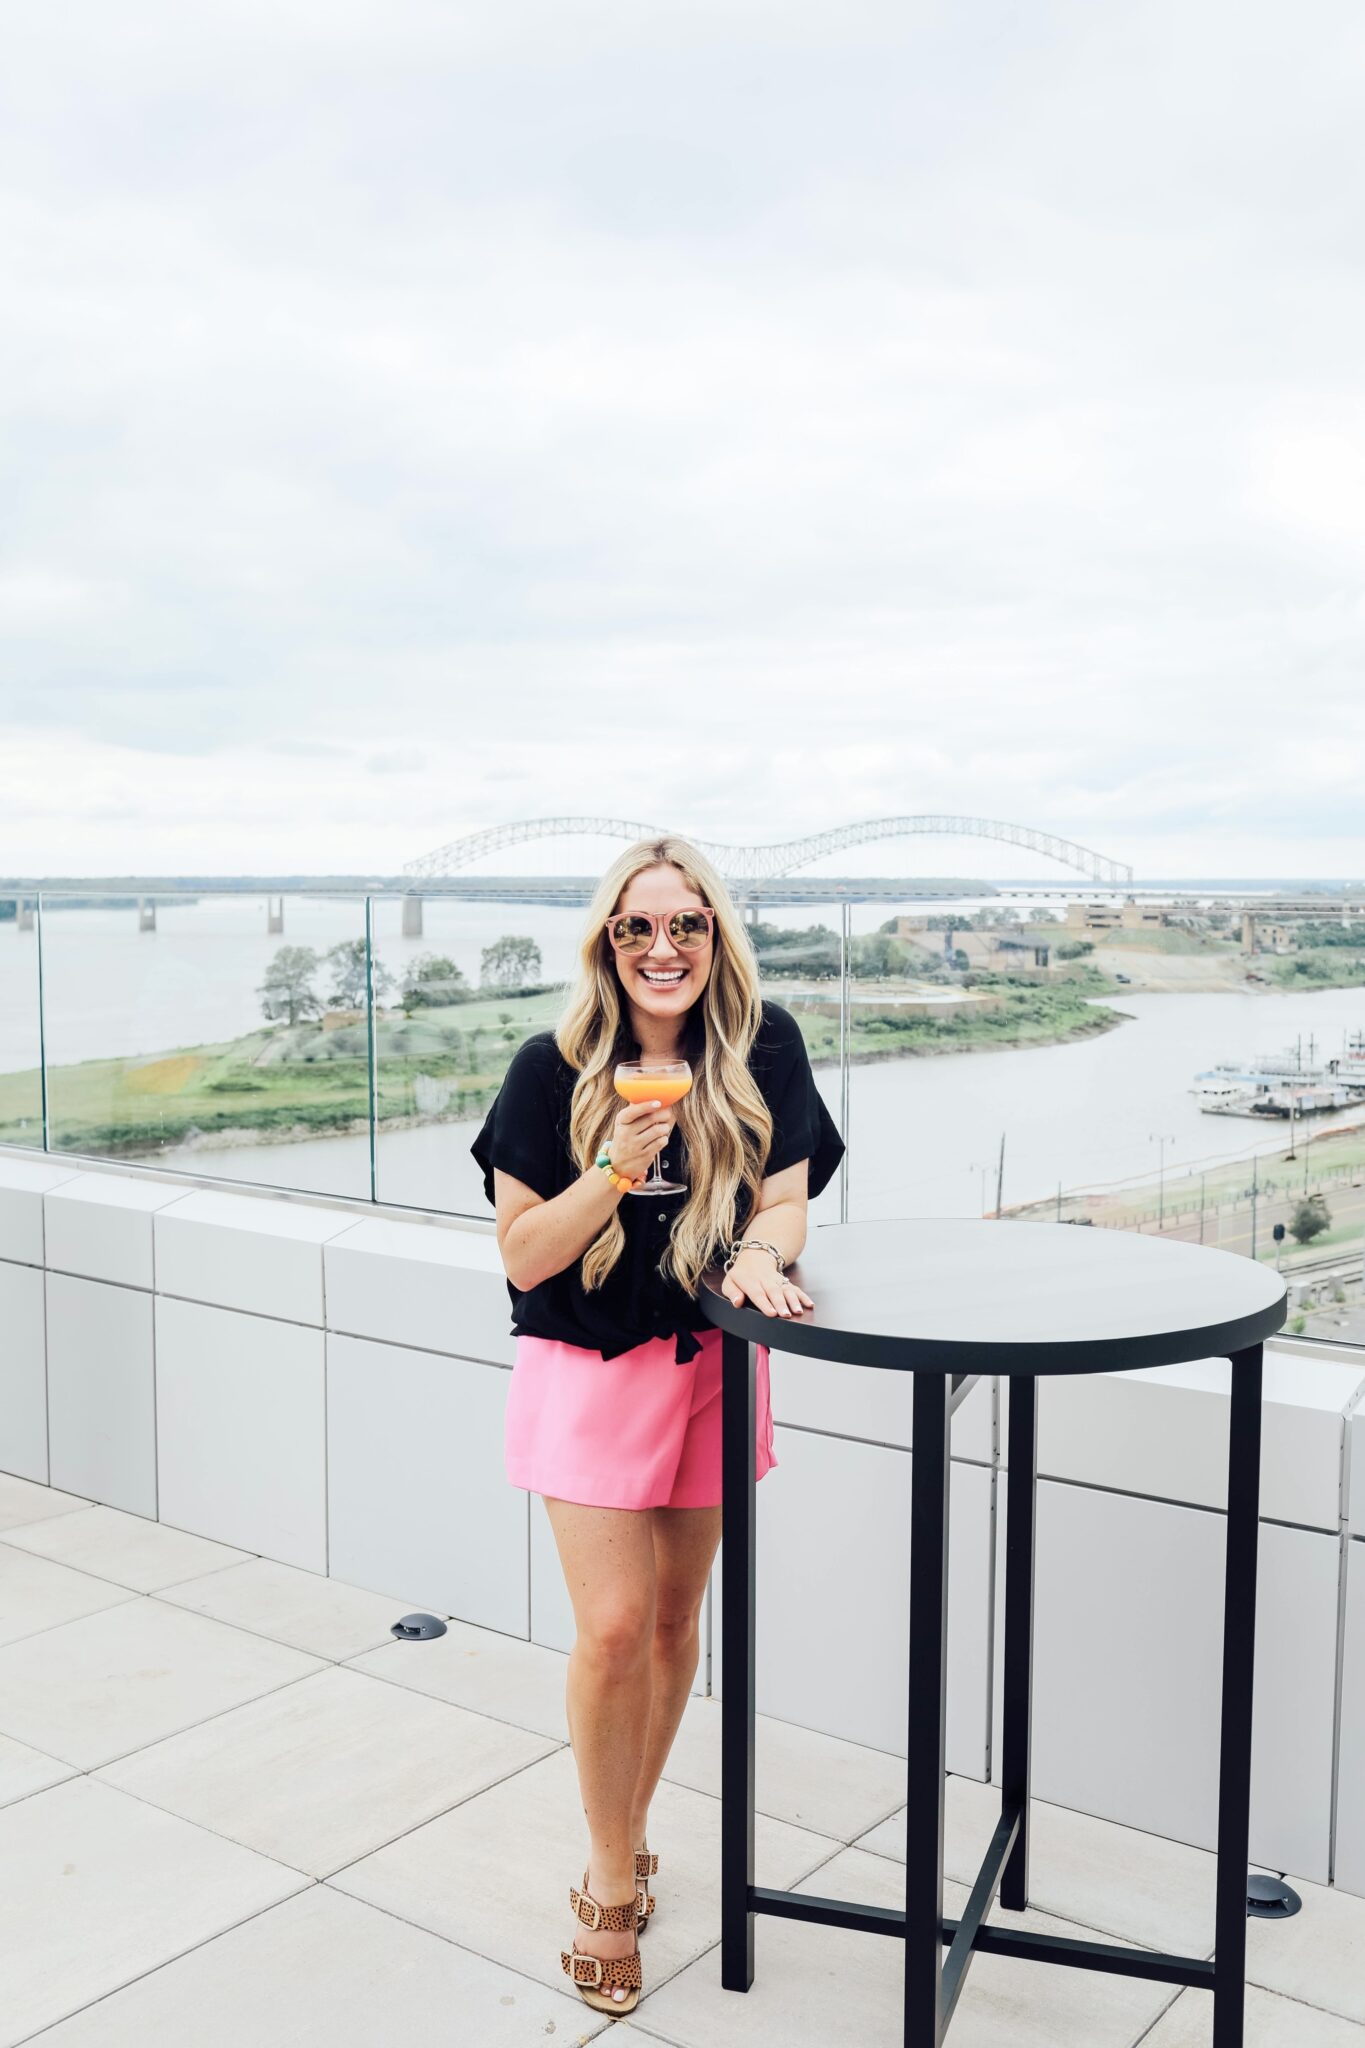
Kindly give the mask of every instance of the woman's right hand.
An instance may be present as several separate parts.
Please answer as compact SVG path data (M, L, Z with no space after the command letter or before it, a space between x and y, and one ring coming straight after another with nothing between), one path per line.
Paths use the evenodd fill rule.
M616 1117L607 1146L608 1155L614 1172L633 1180L646 1178L657 1155L670 1136L676 1120L672 1110L655 1103L625 1104Z

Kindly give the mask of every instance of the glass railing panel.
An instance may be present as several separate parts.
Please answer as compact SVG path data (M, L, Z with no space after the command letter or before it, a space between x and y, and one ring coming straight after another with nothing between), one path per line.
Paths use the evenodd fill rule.
M843 906L835 901L776 907L756 904L754 916L746 916L746 927L758 958L762 996L782 1004L799 1022L819 1090L837 1127L843 1132L841 1052L841 954ZM809 1202L811 1226L840 1221L842 1173L837 1173L824 1190Z
M1365 1335L1362 1269L1365 1228L1365 989L1298 987L1287 973L1273 994L1263 973L1252 986L1236 929L1179 920L1113 935L1081 929L1082 908L985 899L950 904L852 905L850 956L850 1215L982 1214L1144 1231L1220 1247L1280 1268L1291 1282L1290 1332L1356 1341Z
M527 1036L555 1025L575 966L585 907L519 900L481 901L444 891L421 895L371 898L372 943L376 982L376 1196L383 1203L441 1210L491 1221L479 1169L468 1151L514 1053Z
M361 1197L369 1196L369 1081L363 897L173 892L153 898L44 896L44 1012L51 1149L293 1190Z
M487 1220L491 1214L469 1147L518 1045L533 1032L554 1026L577 961L585 908L527 901L484 903L437 892L416 898L372 898L374 958L380 995L376 1021L378 1118L376 1148L378 1199L387 1203L446 1210ZM839 1122L839 908L837 904L791 914L751 929L759 959L763 993L789 1008L801 1022L822 1094ZM838 1220L838 1177L812 1207L813 1218Z
M42 1148L44 1141L42 1107L40 1018L39 1013L39 932L35 899L0 898L0 1143Z

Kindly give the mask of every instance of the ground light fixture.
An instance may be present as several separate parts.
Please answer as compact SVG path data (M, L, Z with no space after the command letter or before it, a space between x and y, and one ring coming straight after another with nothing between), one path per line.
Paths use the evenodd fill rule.
M399 1641L422 1641L439 1637L447 1632L446 1622L438 1617L427 1613L415 1612L404 1616L391 1625L391 1635Z
M1247 1911L1249 1917L1261 1919L1285 1919L1299 1912L1302 1904L1300 1896L1281 1879L1273 1876L1253 1874L1247 1878Z

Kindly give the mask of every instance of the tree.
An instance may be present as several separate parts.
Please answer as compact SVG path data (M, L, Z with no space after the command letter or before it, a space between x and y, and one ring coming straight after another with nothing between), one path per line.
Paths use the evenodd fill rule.
M481 984L509 990L522 988L529 982L539 980L542 971L540 950L532 938L520 936L505 935L481 952Z
M364 1009L367 1001L366 941L363 936L350 941L342 941L332 946L324 956L334 979L328 1002L335 1009ZM378 959L371 959L369 976L376 1006L393 987L394 976Z
M1288 1225L1289 1234L1301 1245L1306 1244L1330 1226L1331 1218L1325 1199L1320 1193L1299 1202Z
M410 961L405 971L401 989L401 1005L405 1012L424 1007L442 1007L469 1000L472 992L461 969L450 958L424 953Z
M303 1018L320 1016L322 1005L310 983L319 966L319 956L312 947L285 945L277 949L267 968L265 978L256 991L262 998L263 1015L270 1021L284 1020L291 1029Z
M821 977L839 973L839 937L830 927L819 924L804 929L788 928L757 921L746 928L763 972L767 976L794 975Z
M852 936L850 944L850 972L854 978L883 978L908 975L913 954L907 942L895 936L879 933Z

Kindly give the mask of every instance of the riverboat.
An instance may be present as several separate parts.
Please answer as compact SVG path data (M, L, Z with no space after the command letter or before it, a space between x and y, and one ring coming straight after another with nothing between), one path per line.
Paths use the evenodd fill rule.
M1279 1053L1257 1054L1244 1063L1222 1062L1195 1075L1190 1091L1202 1109L1222 1113L1291 1115L1291 1096L1304 1098L1303 1108L1294 1100L1293 1114L1311 1114L1365 1099L1365 1031L1344 1034L1341 1054L1325 1058L1317 1057L1315 1037L1309 1036L1306 1057L1302 1039Z

